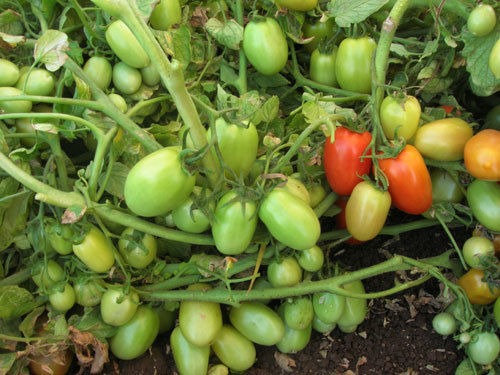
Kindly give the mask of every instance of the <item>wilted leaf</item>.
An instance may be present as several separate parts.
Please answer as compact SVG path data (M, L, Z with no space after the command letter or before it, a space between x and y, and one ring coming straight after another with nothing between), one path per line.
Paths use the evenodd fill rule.
M36 123L32 125L33 128L38 131L47 132L52 134L56 134L58 133L58 129L54 124L48 123Z
M45 307L44 306L40 306L29 313L23 320L19 326L20 331L23 333L24 337L30 337L33 335L36 322L39 316L45 311Z
M69 48L68 38L66 34L57 30L47 30L37 41L35 45L34 52L35 60L44 63L47 69L52 72L58 70L68 58L66 52Z
M105 363L108 362L108 349L107 345L98 340L91 332L83 332L72 326L69 326L69 333L70 331L69 339L73 342L78 362L82 367L90 367L90 374L96 374L101 373Z
M138 8L141 12L143 16L143 18L146 22L149 19L154 8L160 1L161 0L136 0L136 4Z
M121 163L117 162L113 164L113 166L109 178L105 187L105 191L112 195L120 198L124 196L124 187L127 176L130 170L127 166ZM105 174L102 174L99 179L99 184L102 185L105 180Z
M62 224L70 224L78 222L84 215L86 211L87 207L75 206L71 206L65 210L62 216L61 221Z
M166 31L154 31L158 41L165 52L176 59L181 63L183 69L186 69L191 60L191 56L192 52L190 43L191 37L190 31L185 25L181 25L179 28Z
M297 367L295 362L291 357L286 354L277 351L274 353L274 357L279 367L286 372L291 372L293 371L293 367Z
M7 374L13 365L18 355L14 352L10 352L12 353L8 353L0 354L0 374L3 375Z

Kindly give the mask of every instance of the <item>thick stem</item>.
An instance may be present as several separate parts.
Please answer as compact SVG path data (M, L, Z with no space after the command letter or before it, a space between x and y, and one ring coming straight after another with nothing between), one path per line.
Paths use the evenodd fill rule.
M242 48L239 51L239 75L237 81L238 90L240 95L241 95L247 92L247 61L246 56ZM243 0L235 0L235 14L237 22L243 27L244 25Z
M110 143L112 142L117 130L116 126L107 132L105 136L98 139L98 141L92 166L91 174L89 180L89 193L92 200L96 200L98 180L103 168L104 160L107 151Z
M65 159L60 143L60 139L58 135L50 134L47 136L47 140L51 149L51 152L54 154L61 188L65 191L69 191L69 184L67 170L66 166Z

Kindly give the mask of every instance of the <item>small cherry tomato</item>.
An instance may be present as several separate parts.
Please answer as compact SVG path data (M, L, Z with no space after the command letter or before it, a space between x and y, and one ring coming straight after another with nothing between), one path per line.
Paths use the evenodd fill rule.
M465 262L472 268L481 269L485 269L481 261L481 257L486 256L494 256L495 252L495 249L492 241L485 237L479 236L471 237L466 240L463 245L462 251Z

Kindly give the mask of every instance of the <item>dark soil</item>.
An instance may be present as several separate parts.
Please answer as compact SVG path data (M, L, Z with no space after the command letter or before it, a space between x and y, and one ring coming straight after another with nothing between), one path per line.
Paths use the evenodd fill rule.
M456 367L463 357L463 351L457 349L455 341L451 338L444 338L433 331L431 322L434 315L441 307L437 298L440 292L439 283L433 279L424 284L399 294L380 299L369 301L370 312L366 320L360 325L355 333L345 334L336 329L328 335L322 335L314 332L307 348L299 353L277 358L280 354L275 347L257 347L257 360L254 366L245 373L251 375L311 374L320 375L361 375L365 374L420 375L428 374L453 375ZM451 242L441 227L437 226L402 234L398 237L380 236L367 243L353 246L342 245L330 250L330 259L351 266L353 270L375 264L385 260L393 253L418 258L435 256L452 247ZM149 352L134 361L117 361L112 359L105 369L106 374L137 375L142 374L177 374L174 362L168 346L168 337L163 337L158 339ZM394 285L394 274L387 274L368 280L364 283L367 291L381 291ZM470 231L460 228L452 232L459 245L470 235ZM390 221L408 221L408 217L399 217ZM283 362L291 367L287 373L283 368ZM213 357L211 362L216 363L217 359Z

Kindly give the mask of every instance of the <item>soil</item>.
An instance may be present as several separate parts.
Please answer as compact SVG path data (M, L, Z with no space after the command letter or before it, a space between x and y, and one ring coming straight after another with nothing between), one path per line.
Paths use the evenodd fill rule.
M429 280L424 284L395 295L369 302L370 310L368 317L358 328L355 333L345 334L336 329L329 334L323 335L313 331L310 343L304 350L296 354L282 355L273 347L257 346L257 362L245 374L252 375L312 374L319 375L351 375L378 374L401 375L452 375L464 356L463 351L457 349L457 343L450 337L444 338L432 330L432 317L443 307L440 303L440 284L435 280ZM366 243L354 246L343 244L330 250L330 259L349 265L354 270L384 261L391 253L420 258L437 255L452 247L451 242L442 228L437 226L401 234L397 237L381 236ZM147 353L133 361L112 360L106 365L104 373L126 375L177 374L172 356L169 350L168 336L159 338ZM394 285L394 274L387 274L364 281L366 290L371 292L387 289ZM463 227L451 231L460 245L472 232ZM411 218L399 215L389 220L393 222L409 221ZM213 356L210 363L216 363L217 359Z

